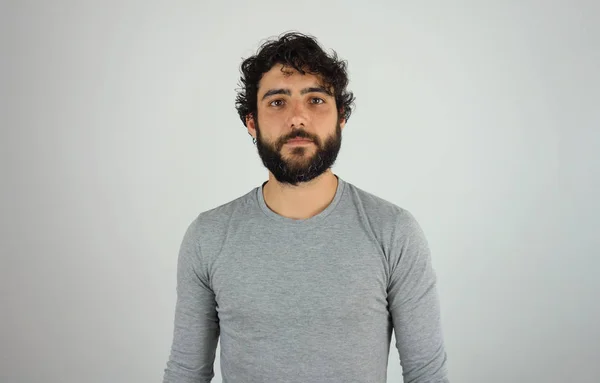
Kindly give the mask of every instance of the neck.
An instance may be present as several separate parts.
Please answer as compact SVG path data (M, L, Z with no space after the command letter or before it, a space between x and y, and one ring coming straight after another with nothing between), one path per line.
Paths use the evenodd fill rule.
M338 185L338 179L329 169L318 177L308 182L302 183L295 186L278 182L270 172L269 179L263 188L263 194L266 205L273 211L278 214L287 218L296 219L307 219L316 215L323 211L332 201L336 193Z

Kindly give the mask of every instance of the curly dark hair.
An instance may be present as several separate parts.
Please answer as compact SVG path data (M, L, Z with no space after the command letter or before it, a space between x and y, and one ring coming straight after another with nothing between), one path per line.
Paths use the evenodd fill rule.
M261 45L256 55L250 57L244 60L241 66L240 88L237 93L236 102L236 108L242 122L246 126L246 118L249 114L257 118L257 100L258 84L264 73L268 72L274 65L280 64L296 69L300 74L310 73L320 77L325 87L333 87L334 95L338 112L338 116L342 113L341 117L347 121L353 110L355 98L352 92L346 90L348 83L347 62L339 59L335 50L329 56L321 47L315 37L297 32L288 32L273 40L269 40Z

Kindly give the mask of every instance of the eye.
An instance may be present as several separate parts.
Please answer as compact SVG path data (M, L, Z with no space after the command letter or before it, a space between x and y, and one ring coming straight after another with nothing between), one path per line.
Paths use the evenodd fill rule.
M311 103L314 104L323 104L325 101L321 98L317 97L313 97L312 99L311 97Z
M268 104L271 106L278 107L283 106L284 101L280 99L277 99L272 101Z

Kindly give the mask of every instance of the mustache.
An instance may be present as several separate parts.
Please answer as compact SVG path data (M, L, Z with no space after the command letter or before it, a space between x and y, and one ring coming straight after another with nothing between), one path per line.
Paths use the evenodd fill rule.
M293 133L283 138L282 142L286 142L293 139L299 139L297 138L310 140L312 141L316 141L315 138L308 133L304 131L294 131Z

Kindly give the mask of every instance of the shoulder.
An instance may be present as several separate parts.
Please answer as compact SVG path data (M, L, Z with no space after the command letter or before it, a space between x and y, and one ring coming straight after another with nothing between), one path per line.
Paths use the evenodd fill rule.
M193 241L199 244L201 243L205 245L215 241L218 242L225 234L230 226L240 222L240 217L247 216L249 212L253 207L252 200L255 195L255 188L249 192L233 200L197 214L188 225L185 236L188 241Z
M347 186L350 197L364 219L374 232L390 240L401 235L410 235L420 232L420 227L414 215L408 209L388 200L378 196L371 192L347 182Z
M427 263L429 255L429 247L427 239L419 223L413 214L407 209L355 186L350 186L349 189L362 218L365 223L365 227L370 231L382 250L390 266L390 270L397 270L397 266L401 261L408 266L416 262Z

